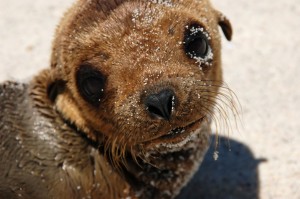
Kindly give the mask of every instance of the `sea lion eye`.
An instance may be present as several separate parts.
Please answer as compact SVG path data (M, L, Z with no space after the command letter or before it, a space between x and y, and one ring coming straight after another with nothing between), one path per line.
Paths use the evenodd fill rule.
M204 32L203 28L202 28L198 25L193 25L189 26L185 34L184 43L184 49L186 54L191 58L202 58L204 59L207 55L209 51L209 45L208 41L207 36Z
M84 93L85 93L86 96L90 96L91 97L97 95L99 95L97 94L103 92L103 89L99 89L103 87L101 86L103 83L102 79L97 78L93 77L89 77L89 78L84 79L81 85Z
M103 96L104 89L105 83L105 78L103 74L96 69L91 66L87 65L82 65L77 72L77 85L79 92L83 97L84 99L93 104L98 104Z

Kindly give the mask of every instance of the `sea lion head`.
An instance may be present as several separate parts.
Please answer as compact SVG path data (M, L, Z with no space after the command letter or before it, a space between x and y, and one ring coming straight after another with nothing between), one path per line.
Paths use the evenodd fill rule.
M112 150L121 153L128 150L133 153L155 148L164 152L182 147L181 143L196 133L211 119L222 82L222 73L220 59L220 37L218 28L221 27L227 39L230 40L232 32L229 21L213 8L207 0L162 1L124 0L105 1L101 0L79 0L66 14L57 30L53 48L51 64L51 72L55 78L51 87L58 90L50 93L55 96L50 96L58 111L64 119L73 124L91 139L106 146ZM172 145L173 149L169 147L157 148L161 144Z

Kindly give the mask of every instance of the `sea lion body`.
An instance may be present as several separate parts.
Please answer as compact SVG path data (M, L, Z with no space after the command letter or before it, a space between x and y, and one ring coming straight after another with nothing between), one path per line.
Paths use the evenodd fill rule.
M114 170L102 153L98 151L96 147L87 142L79 133L65 123L51 106L45 106L42 102L38 108L34 101L39 99L33 99L30 86L23 84L9 82L1 85L0 89L1 111L0 118L2 123L0 136L1 141L0 188L0 198L92 198L121 198L120 195L115 196L110 193L117 188L122 190L123 198L130 194L130 190L126 182ZM174 181L172 173L162 173L168 171L157 170L149 166L144 171L139 168L131 168L137 170L141 176L146 175L150 184L160 180L168 180L169 189L176 185L183 183ZM151 187L144 186L140 189L145 193L136 194L142 198L159 198L169 197L170 192L162 193ZM202 158L206 150L207 144L203 145L199 145L199 152L192 154L192 160ZM169 160L172 164L186 161L186 153L182 160L176 160L170 155ZM208 131L204 131L201 142L208 143ZM200 162L195 161L195 164L187 168L195 170ZM184 169L182 172L191 175L189 170ZM112 185L106 184L108 180ZM163 158L168 158L167 155Z
M112 170L107 163L103 156L92 146L83 139L81 135L77 133L65 123L53 109L45 104L36 105L33 101L39 99L32 99L30 85L9 82L0 86L1 114L0 112L1 124L1 131L0 136L1 140L0 189L0 198L85 198L109 198L112 196L106 195L108 187L104 184L105 177L109 177L112 181L121 182L112 171L110 176L103 176L101 169Z
M222 83L222 73L220 61L220 38L217 25L221 26L227 38L231 39L231 29L229 21L211 7L208 1L142 1L134 0L130 1L78 0L66 14L57 30L52 52L51 67L41 72L26 84L7 82L0 85L0 158L0 198L127 198L174 198L198 168L209 145L210 123L219 90Z

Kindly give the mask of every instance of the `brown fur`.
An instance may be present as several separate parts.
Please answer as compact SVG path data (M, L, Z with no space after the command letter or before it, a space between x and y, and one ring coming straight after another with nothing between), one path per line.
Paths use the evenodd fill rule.
M191 177L200 164L209 144L209 125L214 116L212 109L216 106L222 84L222 76L220 50L220 37L218 31L219 24L227 39L231 39L232 31L229 21L213 8L207 0L162 1L124 0L107 1L103 0L78 0L66 14L57 29L52 51L51 68L44 70L27 85L19 86L8 82L0 87L1 107L4 111L0 115L0 136L1 146L11 151L0 151L1 159L6 158L0 168L0 196L12 198L19 195L24 198L124 198L128 196L135 198L174 198ZM186 55L183 45L186 27L194 23L201 24L210 37L209 43L213 54L213 60L200 64ZM82 65L91 66L102 73L106 79L104 95L97 106L92 105L83 98L78 90L76 75ZM177 99L170 121L150 117L143 102L148 95L156 93L163 89L172 89L176 94ZM186 132L173 138L164 137L168 132L179 127L185 127ZM18 116L13 114L16 110L23 113ZM14 163L10 155L19 162ZM20 166L19 161L24 161L24 165ZM8 130L3 127L11 124ZM13 100L20 95L20 100ZM10 145L15 145L13 150Z

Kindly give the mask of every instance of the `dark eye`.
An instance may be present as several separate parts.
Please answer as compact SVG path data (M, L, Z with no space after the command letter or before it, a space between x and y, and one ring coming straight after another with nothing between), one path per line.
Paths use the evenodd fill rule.
M105 83L105 78L101 72L91 66L87 65L82 65L77 72L77 86L80 93L83 97L86 100L91 103L95 105L99 104L100 101L103 96Z
M85 95L91 97L96 96L104 91L101 89L103 84L103 80L99 78L93 77L91 77L89 78L84 79L82 83L81 82L81 86Z
M196 25L193 25L189 27L185 34L184 43L185 53L191 58L205 58L207 55L209 50L209 46L207 38L204 33L202 28L201 27Z

